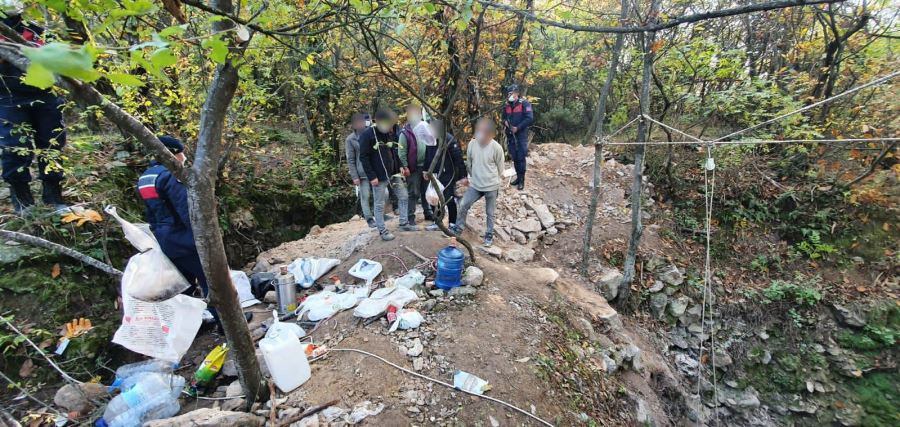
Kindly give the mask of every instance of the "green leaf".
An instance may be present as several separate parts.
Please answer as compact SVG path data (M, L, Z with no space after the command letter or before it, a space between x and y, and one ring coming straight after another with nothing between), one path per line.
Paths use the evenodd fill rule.
M185 33L188 25L184 25L171 26L164 29L159 32L159 36L163 38L168 38L174 36L179 36Z
M226 62L228 51L228 44L218 36L216 36L205 40L201 45L205 48L211 49L210 55L210 59L216 63L220 64Z
M144 82L137 76L125 73L108 73L106 76L111 82L126 86L140 87L144 85Z
M26 84L37 87L41 89L46 89L50 87L55 83L55 79L53 73L38 63L32 62L26 71L26 73L22 80Z
M177 62L177 59L169 48L163 48L155 51L150 57L150 61L153 66L159 69L167 67L173 65Z
M23 54L35 63L41 66L46 70L63 76L75 78L88 82L94 81L100 77L99 73L93 69L93 58L84 46L78 49L74 49L65 43L51 43L44 46L37 48L26 47L22 49Z

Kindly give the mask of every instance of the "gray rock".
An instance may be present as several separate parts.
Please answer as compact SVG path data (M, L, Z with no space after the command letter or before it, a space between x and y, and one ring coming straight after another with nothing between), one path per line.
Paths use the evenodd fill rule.
M263 303L273 304L277 303L277 296L275 291L267 291L263 298Z
M572 327L583 337L593 342L596 339L597 335L593 326L589 320L584 317L578 316L572 320Z
M671 265L663 271L659 273L658 278L663 282L669 285L674 286L678 286L683 283L684 279L683 273L675 265Z
M38 252L35 248L26 245L14 244L8 243L0 243L0 265L13 264L18 262L19 260L27 258Z
M862 421L864 414L864 410L860 405L844 399L843 406L839 409L835 410L835 418L840 425L848 427L853 427L862 425Z
M448 296L467 296L476 294L476 288L469 286L460 286L449 289Z
M496 246L487 247L481 246L479 246L479 250L489 255L499 259L502 258L503 252L503 250Z
M802 400L798 395L792 403L788 404L788 408L791 412L805 414L810 415L814 415L818 410L817 405L811 402Z
M861 328L867 325L864 317L854 310L840 304L834 303L832 306L836 320L843 325L855 328Z
M413 340L412 348L407 349L407 355L413 357L417 357L421 355L424 351L424 347L420 339L418 338Z
M527 247L522 246L518 246L507 250L504 253L504 258L509 261L514 262L530 262L534 258L535 252L534 250Z
M652 293L656 293L661 291L663 290L665 286L661 281L657 280L656 280L650 288L648 288L648 292Z
M652 271L656 271L665 266L667 262L665 258L655 254L652 254L648 259L644 265L647 270Z
M655 293L650 298L650 307L652 316L657 319L661 319L664 317L666 308L668 304L668 298L665 294L661 293Z
M644 399L638 398L637 399L635 411L635 421L638 425L648 427L653 427L657 425L657 424L647 404Z
M616 268L604 268L601 272L600 276L597 280L597 291L608 301L613 301L618 295L618 290L623 276Z
M619 364L612 358L606 353L602 353L600 357L601 367L603 369L609 374L613 374L618 370Z
M421 371L424 367L424 359L420 357L418 357L413 360L413 369L416 371Z
M741 412L745 412L759 407L760 405L758 394L755 389L751 386L742 391L725 387L719 390L719 400L730 409Z
M69 384L62 387L57 391L54 397L54 404L71 412L76 412L85 415L95 407L91 401L105 400L108 396L106 387L95 383L83 383L77 385L73 384Z
M551 268L536 268L534 269L529 269L527 273L529 278L536 284L541 286L545 286L550 285L556 282L559 277L559 273L555 270Z
M624 360L629 361L631 365L634 370L639 371L643 369L642 357L640 348L633 344L629 344L623 351Z
M533 218L527 218L517 222L513 226L513 228L525 234L538 232L542 230L541 223L537 220Z
M692 377L697 375L697 371L696 371L699 366L699 362L695 359L687 354L683 353L677 353L675 357L675 362L676 366L681 372L687 376Z
M547 206L543 204L538 204L529 202L525 202L527 206L534 211L537 216L540 223L543 227L548 229L554 226L556 222L555 218L549 210Z
M227 359L223 364L220 372L223 376L230 377L237 377L238 374L235 361L232 359Z
M525 234L518 230L514 229L512 229L510 234L514 241L521 245L525 245L526 244L528 240Z
M144 423L144 427L208 427L231 426L254 427L262 427L266 422L265 418L245 412L226 411L209 408L201 408L175 417L166 419L149 421Z
M771 362L772 358L771 352L768 350L764 350L761 356L760 357L760 362L765 365L767 365Z
M229 384L225 392L225 397L234 398L239 396L243 394L243 390L239 380L236 380Z
M691 302L690 298L683 296L671 301L668 306L668 310L669 314L676 318L681 317L686 311L688 306Z
M466 268L462 277L462 284L466 286L480 286L482 283L484 278L484 274L482 270L475 266L470 266Z

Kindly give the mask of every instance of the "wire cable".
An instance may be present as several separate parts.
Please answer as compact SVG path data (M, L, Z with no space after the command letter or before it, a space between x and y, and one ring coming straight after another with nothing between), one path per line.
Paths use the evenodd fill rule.
M663 141L633 142L605 142L604 145L623 146L640 145L653 146L676 145L696 145L700 144L717 146L722 145L742 145L765 144L785 144L808 143L843 143L866 142L891 142L900 141L900 137L885 137L881 138L858 138L836 139L798 139L776 140L749 140L727 141Z
M351 348L333 348L328 351L333 351L354 352L377 359L388 365L406 373L425 380L478 397L495 402L514 410L531 418L547 426L553 427L554 425L533 414L504 401L488 396L482 394L478 394L457 388L453 385L449 383L420 374L389 361L378 355L362 350Z

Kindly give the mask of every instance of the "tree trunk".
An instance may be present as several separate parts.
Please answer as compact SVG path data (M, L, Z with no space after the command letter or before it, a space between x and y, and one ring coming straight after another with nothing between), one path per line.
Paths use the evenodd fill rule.
M217 68L202 109L196 154L188 181L188 203L196 245L209 287L209 298L211 305L217 309L225 336L237 366L238 374L246 399L248 410L257 397L262 397L265 390L255 352L255 346L241 308L236 291L231 281L228 263L219 222L215 193L215 185L219 162L224 152L223 135L225 116L238 86L238 70L228 61ZM229 20L212 23L214 33L228 31L233 25ZM213 6L222 11L231 12L233 8L230 0L212 1Z
M619 285L617 304L624 307L630 299L630 286L634 277L637 251L642 233L642 225L641 218L643 178L642 169L646 144L635 145L633 181L631 192L631 234L625 260L623 277ZM651 73L654 54L652 47L656 36L655 32L639 33L638 38L644 54L640 99L640 111L642 115L649 116ZM648 141L648 132L649 122L643 119L638 121L638 134L637 141L643 143ZM649 16L655 16L658 9L659 0L653 0Z
M501 93L506 95L506 88L511 84L515 82L515 77L518 66L518 56L525 30L525 19L524 15L519 15L513 38L509 48L509 53L504 70L504 77L502 83ZM526 10L530 12L533 8L534 0L526 0Z
M602 167L603 135L606 118L607 102L617 71L624 42L624 34L617 34L612 52L612 56L607 77L601 90L593 119L595 126L593 130L594 155L593 174L593 185L589 210L583 240L581 267L581 275L588 275L588 265L590 254L593 226L599 201L600 189L602 182ZM629 0L622 0L621 4L620 25L624 25L628 15Z

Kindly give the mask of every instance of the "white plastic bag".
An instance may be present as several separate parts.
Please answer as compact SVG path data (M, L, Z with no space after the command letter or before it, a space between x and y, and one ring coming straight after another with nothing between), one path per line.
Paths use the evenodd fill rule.
M401 307L412 301L418 300L417 294L413 291L403 287L395 286L395 287L379 289L375 291L367 298L359 302L353 313L355 317L368 318L377 316L385 312L389 305L393 305Z
M291 322L280 322L277 310L273 310L273 323L266 332L265 337L268 338L273 338L278 335L282 335L290 333L294 335L299 339L304 337L307 333L298 324Z
M305 313L310 321L317 321L329 318L338 312L354 307L361 300L365 298L368 292L367 289L360 289L356 291L350 291L339 294L329 291L322 291L307 297L297 309L298 319Z
M341 262L337 259L309 257L295 259L288 267L289 272L294 275L297 284L306 289L312 287L315 281Z
M241 306L243 308L249 307L253 305L262 303L253 295L249 277L242 271L230 270L230 276L233 284L236 289Z
M365 280L367 286L371 287L372 282L381 272L383 267L380 263L366 259L361 259L347 272L353 276Z
M454 387L460 390L466 391L474 394L481 395L486 391L490 390L490 384L486 381L472 374L459 370L457 370L454 375Z
M423 284L425 280L425 276L420 272L416 269L412 269L405 275L395 280L394 283L395 286L400 286L405 288L410 289Z
M434 206L438 206L440 202L439 192L443 192L444 186L438 180L438 190L436 191L433 185L433 183L429 183L426 193L426 200L430 205Z
M109 206L104 210L121 224L126 238L140 252L130 258L126 266L121 282L122 294L127 294L136 299L148 302L157 302L167 300L179 294L189 288L190 284L166 256L163 252L154 236L146 230L121 218L113 206Z
M151 357L177 363L190 347L202 323L202 314L207 305L203 300L180 294L163 302L146 302L137 300L124 291L122 296L124 313L122 324L115 333L112 341L130 350Z
M398 315L397 318L388 331L393 333L397 328L404 330L418 328L424 320L424 318L421 313L414 309L402 309Z

